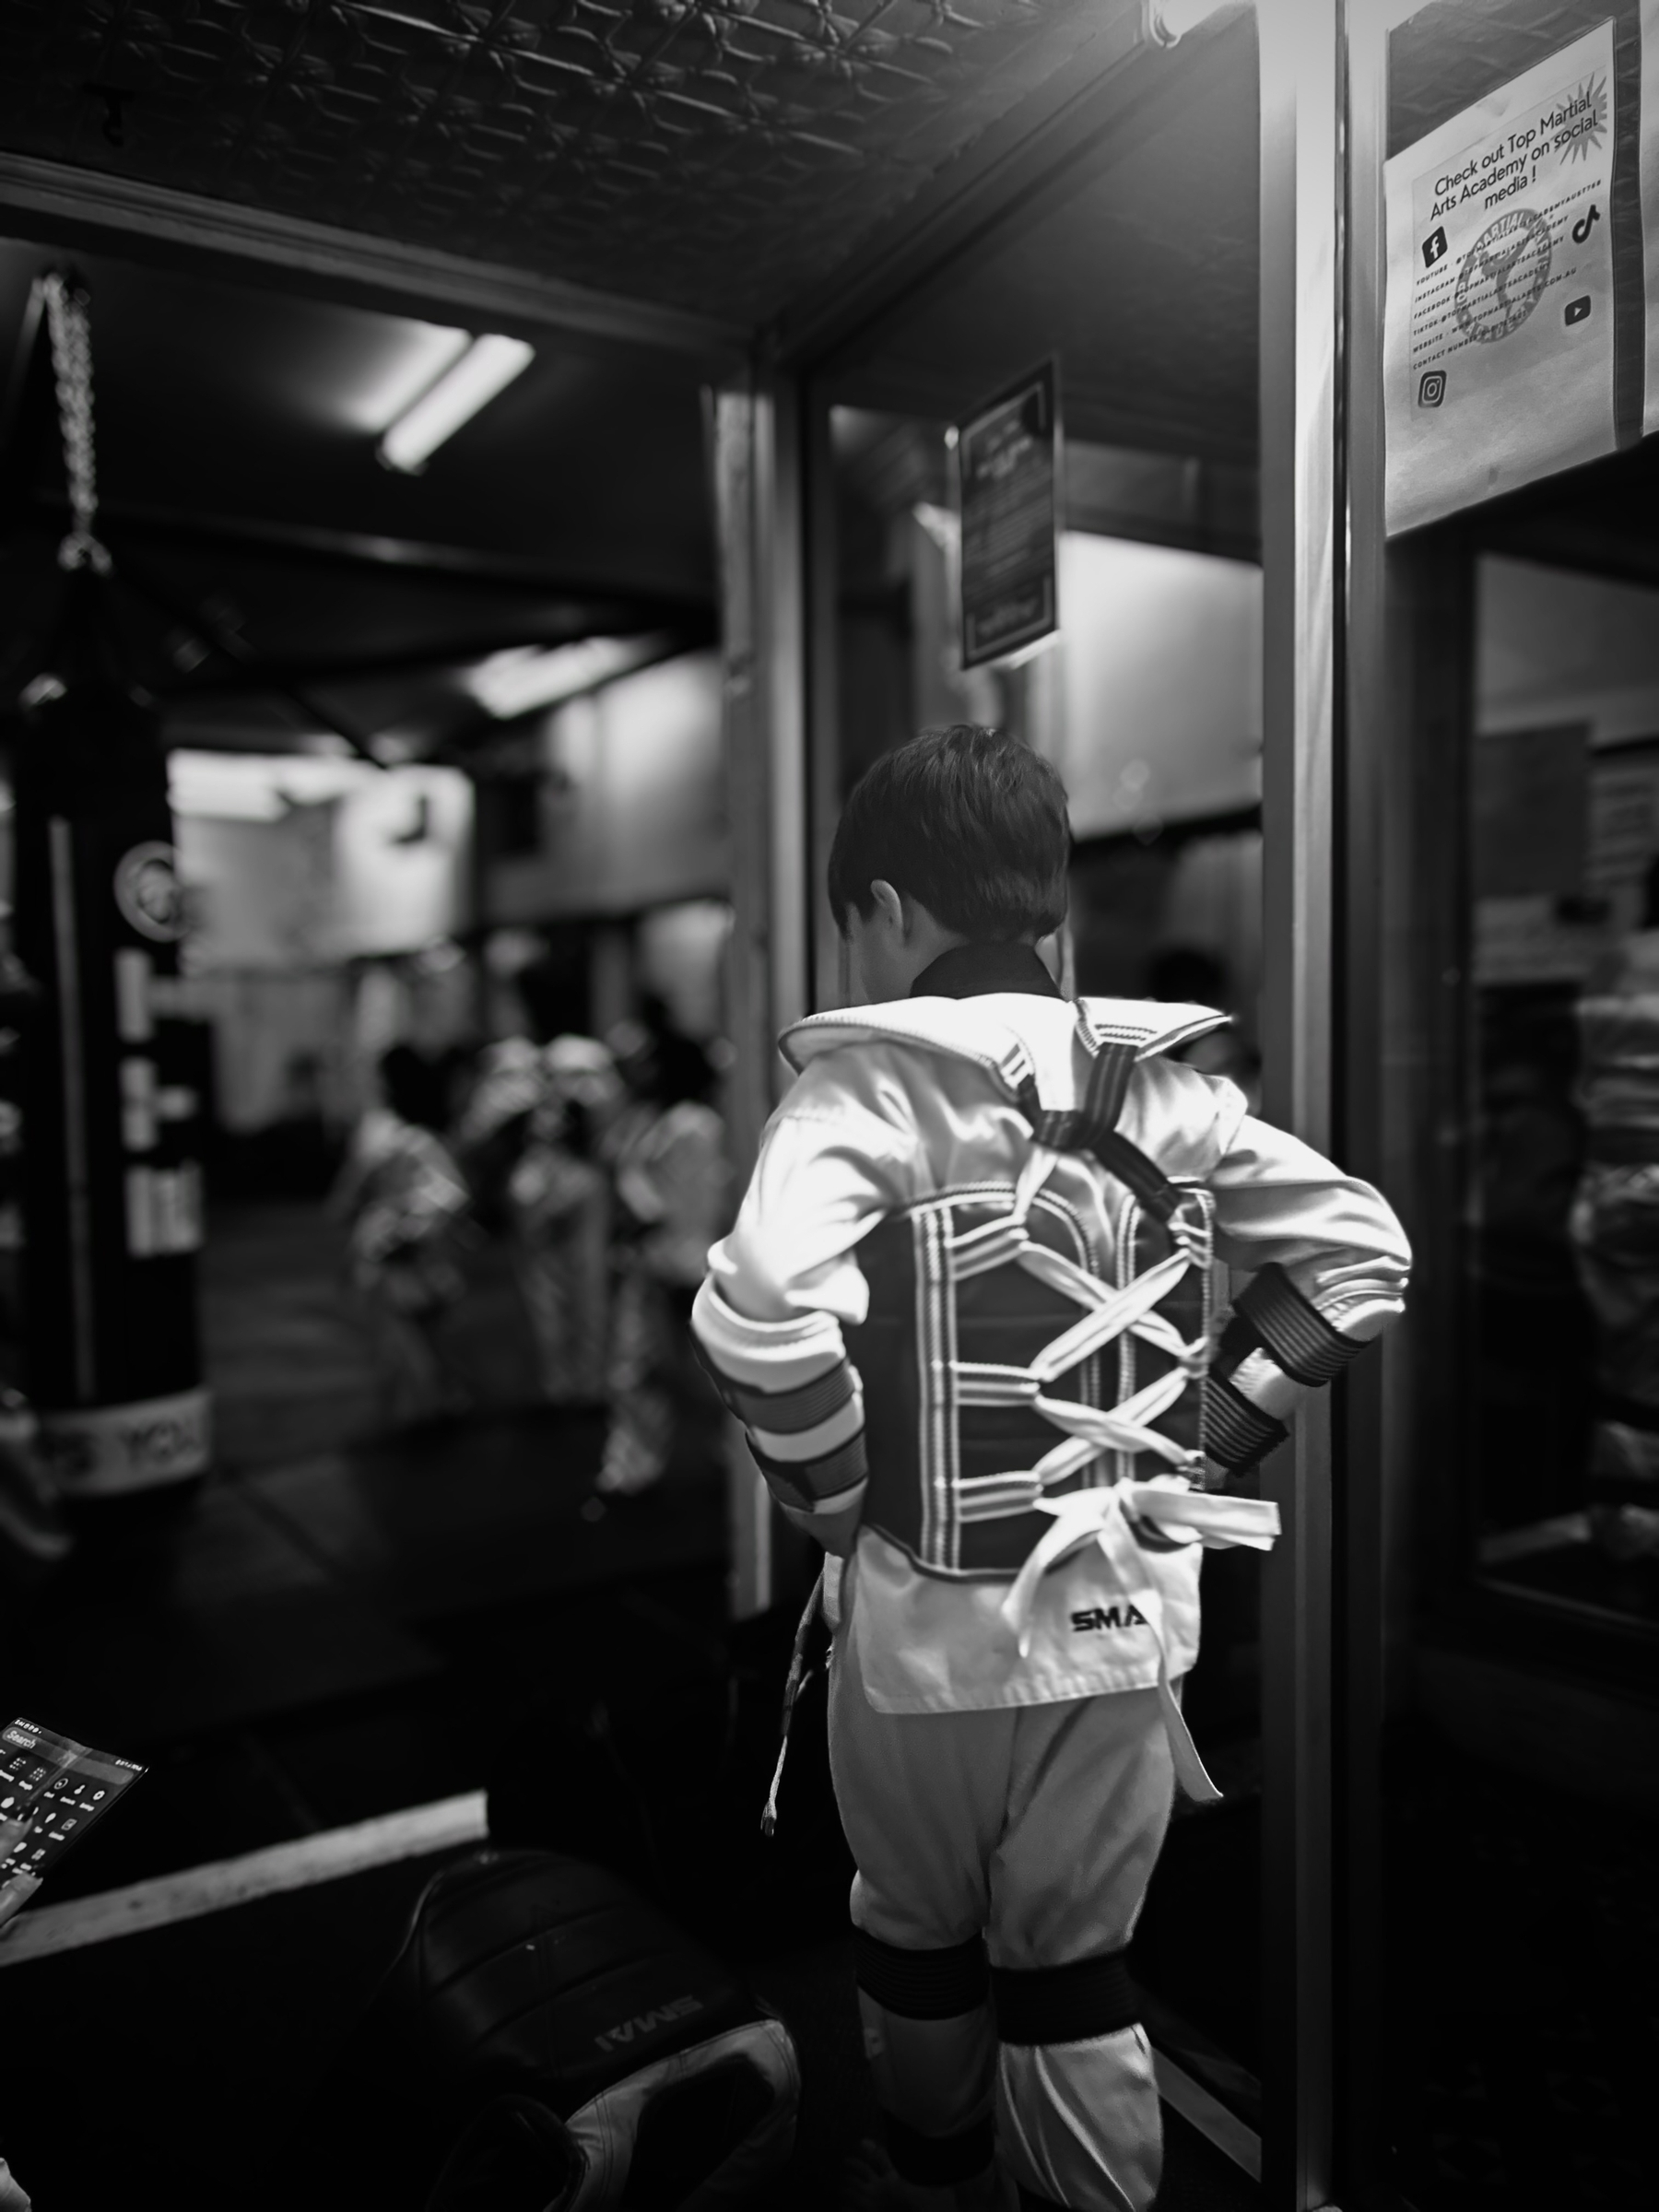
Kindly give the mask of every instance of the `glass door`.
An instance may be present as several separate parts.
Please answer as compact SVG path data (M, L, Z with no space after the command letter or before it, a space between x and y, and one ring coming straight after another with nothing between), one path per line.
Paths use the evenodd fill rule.
M1194 1053L1259 1099L1261 1078L1263 629L1253 356L1256 121L1253 28L1236 21L1180 129L1136 142L1133 162L1100 150L917 288L916 296L814 372L816 495L810 543L813 844L820 871L841 801L869 761L926 727L964 721L1006 726L1055 762L1069 786L1076 841L1068 942L1053 955L1067 988L1094 995L1200 1000L1232 1013L1235 1026ZM1262 1570L1255 1554L1207 1555L1204 1653L1185 1689L1192 1727L1225 1799L1211 1809L1180 1804L1134 1947L1134 1970L1177 2132L1197 2110L1251 2171L1259 2171L1262 2103ZM1058 636L1003 663L964 666L959 605L959 504L954 425L1045 360L1055 364L1064 421ZM1180 211L1194 194L1239 231L1218 300ZM821 1004L841 989L825 913L815 971ZM1237 325L1235 346L1206 348L1197 325L1209 313Z

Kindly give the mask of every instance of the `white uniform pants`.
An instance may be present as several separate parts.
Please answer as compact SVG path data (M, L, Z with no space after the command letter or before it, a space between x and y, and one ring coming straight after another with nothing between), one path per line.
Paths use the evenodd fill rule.
M1153 1689L996 1711L896 1717L869 1706L845 1623L836 1637L830 1696L830 1747L836 1794L858 1872L852 1892L865 2038L896 2166L916 2183L961 2183L996 2159L1025 2192L1078 2212L1147 2212L1156 2194L1161 2166L1161 2128L1149 2043L1112 1995L1123 1971L1112 1959L1128 1945L1168 1824L1174 1783L1168 1738ZM999 2043L989 2001L982 1935L1005 2039Z

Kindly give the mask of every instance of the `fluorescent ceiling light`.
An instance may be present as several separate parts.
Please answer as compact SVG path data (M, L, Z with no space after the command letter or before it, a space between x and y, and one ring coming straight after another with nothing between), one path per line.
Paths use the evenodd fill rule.
M665 641L653 636L618 638L593 638L549 649L524 648L493 654L470 672L465 687L473 698L494 718L508 719L558 703L629 672L660 654Z
M476 337L466 351L388 428L378 447L379 457L388 466L406 473L418 473L434 452L523 372L534 357L534 348L524 341L496 334Z
M473 339L466 330L407 320L389 324L359 386L342 400L343 418L356 430L378 437L410 408L467 350Z

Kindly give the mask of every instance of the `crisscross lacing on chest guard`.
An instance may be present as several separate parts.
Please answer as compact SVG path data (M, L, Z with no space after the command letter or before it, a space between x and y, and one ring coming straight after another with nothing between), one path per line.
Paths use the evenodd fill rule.
M844 1330L847 1352L861 1378L869 1473L861 1524L901 1548L926 1576L1006 1583L999 1611L1018 1654L1030 1654L1045 1575L1086 1546L1101 1555L1092 1572L1118 1594L1129 1635L1148 1644L1177 1779L1195 1799L1216 1797L1182 1719L1169 1671L1164 1588L1195 1589L1192 1546L1269 1548L1279 1532L1277 1506L1258 1499L1208 1494L1192 1486L1202 1477L1213 1334L1214 1201L1201 1182L1174 1181L1119 1130L1135 1062L1215 1026L1220 1018L1198 1008L1157 1009L1157 1029L1118 1002L1078 1002L1076 1031L1088 1067L1080 1106L1058 1112L1043 1106L1025 1043L1011 1034L1000 1044L958 1008L885 1008L813 1018L790 1035L797 1053L807 1031L826 1045L882 1036L959 1054L984 1066L1030 1126L1031 1145L1016 1180L943 1190L882 1219L858 1248L870 1298L865 1322ZM1253 1448L1284 1433L1235 1392L1226 1423L1227 1464L1244 1465Z
M884 1221L861 1251L872 1298L867 1322L849 1334L849 1350L863 1377L872 1477L864 1519L902 1547L924 1571L946 1577L1015 1577L1052 1529L1054 1500L1149 1474L1200 1478L1202 1393L1212 1347L1213 1201L1202 1186L1176 1183L1117 1131L1137 1048L1098 1035L1081 1006L1077 1030L1091 1062L1082 1105L1065 1112L1045 1111L1028 1075L1017 1094L1032 1133L1031 1152L1015 1185L981 1184L935 1194ZM1179 1543L1144 1515L1131 1519L1137 1542L1156 1549ZM1102 1205L1090 1158L1121 1185L1115 1205Z

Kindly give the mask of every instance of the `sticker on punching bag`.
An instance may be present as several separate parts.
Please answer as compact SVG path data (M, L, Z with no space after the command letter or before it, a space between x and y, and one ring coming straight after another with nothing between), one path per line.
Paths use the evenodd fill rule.
M121 914L138 934L158 942L175 943L182 939L187 931L187 914L175 849L169 844L153 841L136 845L123 857L114 874L114 897Z
M205 1385L192 1390L123 1405L53 1411L41 1417L41 1448L62 1487L77 1496L100 1496L147 1488L199 1475L211 1462L211 1398Z

